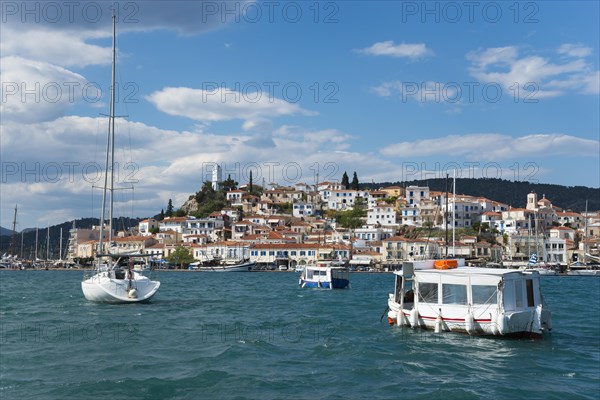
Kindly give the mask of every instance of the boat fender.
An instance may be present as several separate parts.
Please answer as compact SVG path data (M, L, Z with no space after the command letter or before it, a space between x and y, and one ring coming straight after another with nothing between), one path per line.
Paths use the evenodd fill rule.
M469 311L465 317L465 329L468 334L473 334L475 327L474 319L473 314Z
M546 329L549 331L553 330L552 329L552 319L550 314L547 315L546 325Z
M396 325L400 327L406 325L405 322L405 318L403 313L401 309L397 312L396 319Z
M129 298L137 298L137 290L134 288L133 288L129 290L128 295Z
M435 325L435 333L442 333L443 321L441 314L438 314Z
M490 330L492 335L497 335L498 333L498 314L496 313L491 313L491 315Z
M505 335L508 331L508 323L506 315L504 313L500 313L497 317L497 319L498 333L501 335Z
M412 328L415 328L419 326L419 316L417 308L413 308L410 314L410 323Z
M387 314L388 322L391 326L392 325L394 324L396 320L395 319L396 313L388 308Z

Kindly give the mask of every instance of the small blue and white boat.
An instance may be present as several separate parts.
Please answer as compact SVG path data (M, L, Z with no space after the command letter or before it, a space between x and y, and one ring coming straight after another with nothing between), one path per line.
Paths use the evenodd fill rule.
M302 272L299 279L299 284L302 288L306 287L311 288L342 289L349 287L349 273L348 268L336 266L306 266Z

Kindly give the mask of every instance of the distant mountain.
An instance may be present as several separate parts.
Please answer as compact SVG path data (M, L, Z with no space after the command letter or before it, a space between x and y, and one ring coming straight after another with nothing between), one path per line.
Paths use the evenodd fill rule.
M0 236L8 236L12 235L13 231L10 229L5 228L0 226Z
M542 184L519 181L511 181L499 179L485 178L474 179L456 178L456 193L460 194L483 197L516 207L525 207L527 194L533 192L537 193L540 200L544 195L555 206L568 210L579 212L585 211L586 199L588 203L588 210L600 210L600 188L592 188L581 186L564 186L552 184ZM430 179L428 180L418 180L406 182L389 182L364 184L360 187L376 188L394 185L404 187L412 185L429 187L432 191L446 191L446 179ZM452 178L450 178L448 184L449 191L452 191Z

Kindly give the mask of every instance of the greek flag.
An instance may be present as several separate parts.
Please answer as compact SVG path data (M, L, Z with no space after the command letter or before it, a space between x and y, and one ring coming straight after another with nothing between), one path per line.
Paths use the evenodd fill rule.
M537 264L538 260L537 255L537 253L533 253L530 258L528 262L529 265L533 265Z

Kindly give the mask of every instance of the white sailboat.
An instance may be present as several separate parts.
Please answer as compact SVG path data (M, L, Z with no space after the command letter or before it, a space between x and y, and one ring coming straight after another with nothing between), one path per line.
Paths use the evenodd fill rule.
M94 274L90 277L84 278L81 285L84 296L89 301L113 303L128 303L147 302L157 293L161 282L152 280L138 272L133 270L133 258L148 256L140 254L125 254L111 251L112 237L114 177L114 167L115 87L116 41L116 16L113 15L112 70L109 123L105 176L103 189L102 212L100 222L100 234L97 251L97 266ZM104 246L104 233L106 209L106 196L108 191L109 197L109 225L107 246ZM108 258L109 264L103 264L102 258ZM110 185L108 181L110 173Z

